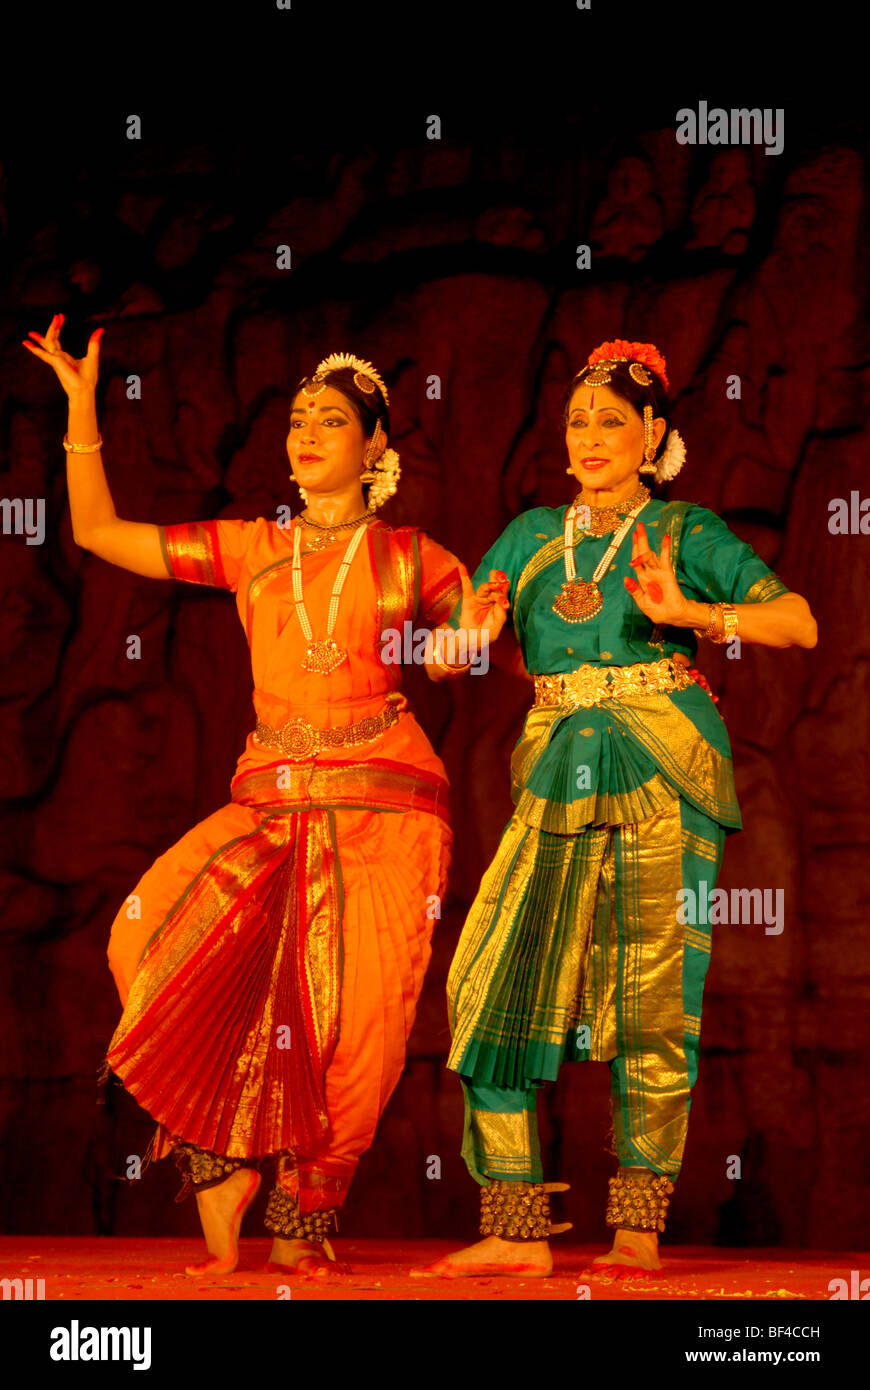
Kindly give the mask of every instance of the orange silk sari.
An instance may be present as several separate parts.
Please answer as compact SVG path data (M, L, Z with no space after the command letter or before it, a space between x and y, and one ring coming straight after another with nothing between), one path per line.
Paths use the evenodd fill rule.
M231 801L192 829L148 870L113 922L108 958L125 1009L107 1051L107 1062L131 1094L159 1122L155 1158L180 1140L233 1157L330 1152L339 1170L371 1144L377 1120L399 1077L430 951L430 940L449 866L451 839L444 768L399 691L401 667L381 661L382 633L409 621L428 627L444 621L461 593L456 559L415 528L392 528L374 520L347 574L334 635L348 659L328 676L302 669L306 646L291 592L292 531L262 518L160 527L166 567L178 579L224 587L234 592L251 653L256 715L274 728L297 716L319 727L345 726L381 712L389 695L399 709L398 720L372 742L295 761L249 737L231 785ZM347 539L301 557L305 605L316 638L324 637L332 585Z

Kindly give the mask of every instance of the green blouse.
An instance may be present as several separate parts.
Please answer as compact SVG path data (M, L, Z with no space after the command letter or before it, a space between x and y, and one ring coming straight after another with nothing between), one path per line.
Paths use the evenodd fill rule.
M512 789L518 815L529 823L559 833L576 831L586 825L643 820L680 794L729 830L742 826L733 779L729 738L713 700L695 683L686 690L614 700L570 712L550 707L532 707L512 759ZM599 666L650 663L681 652L694 660L698 644L692 629L655 627L636 605L622 582L631 573L631 531L599 583L604 607L586 622L570 624L551 609L564 581L563 534L565 508L535 508L514 519L482 558L473 576L474 587L489 579L490 569L502 570L509 579L510 614L527 670L532 674L569 672L584 664ZM650 500L639 517L657 554L665 534L670 534L672 558L680 588L689 599L740 604L767 601L789 591L773 571L713 511L687 502ZM576 575L588 581L614 536L594 537L575 532Z

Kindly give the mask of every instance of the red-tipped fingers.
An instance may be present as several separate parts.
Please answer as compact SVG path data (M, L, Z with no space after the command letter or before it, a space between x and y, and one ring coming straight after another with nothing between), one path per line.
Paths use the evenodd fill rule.
M647 563L653 565L657 563L655 555L650 549L645 530L639 522L632 536L632 544L633 558L629 563L633 566L641 565Z
M631 575L624 578L624 584L627 590L632 594L639 590L640 586L636 580Z

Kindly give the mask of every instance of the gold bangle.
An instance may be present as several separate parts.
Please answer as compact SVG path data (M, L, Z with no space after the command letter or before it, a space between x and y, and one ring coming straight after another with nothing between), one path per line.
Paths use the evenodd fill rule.
M721 631L723 631L723 617L721 613L725 603L710 603L710 616L707 620L707 625L704 629L698 627L694 628L695 636L701 639L709 637L712 642L721 641Z
M460 666L453 666L446 663L437 656L435 630L431 634L431 643L428 653L429 660L436 669L449 676L458 676L468 671L473 663L472 658Z
M451 666L441 661L433 652L431 657L431 661L435 668L448 675L460 675L469 670L472 664L471 660L461 666Z
M703 630L699 629L694 629L695 634L698 639L702 640L709 637L713 640L712 635L715 632L717 623L717 612L721 605L714 603L709 605L710 610L707 625Z
M721 626L717 635L711 637L711 641L718 644L724 644L737 635L738 619L736 608L730 604L719 604L721 619Z
M103 443L102 438L98 433L98 438L96 444L86 445L75 444L70 442L68 434L64 436L63 445L64 449L69 453L92 453L101 451Z

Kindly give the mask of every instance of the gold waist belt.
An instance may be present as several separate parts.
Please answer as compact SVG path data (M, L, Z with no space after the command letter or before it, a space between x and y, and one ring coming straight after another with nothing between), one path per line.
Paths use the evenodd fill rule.
M562 705L590 707L608 699L619 699L635 695L687 689L694 680L687 667L669 658L650 663L604 667L585 665L572 672L535 676L535 705Z
M315 755L325 749L351 747L371 742L381 736L400 717L395 698L391 696L389 702L381 712L346 726L327 728L318 727L301 718L291 719L277 729L258 720L254 734L254 741L264 746L278 748L291 760L301 760Z

